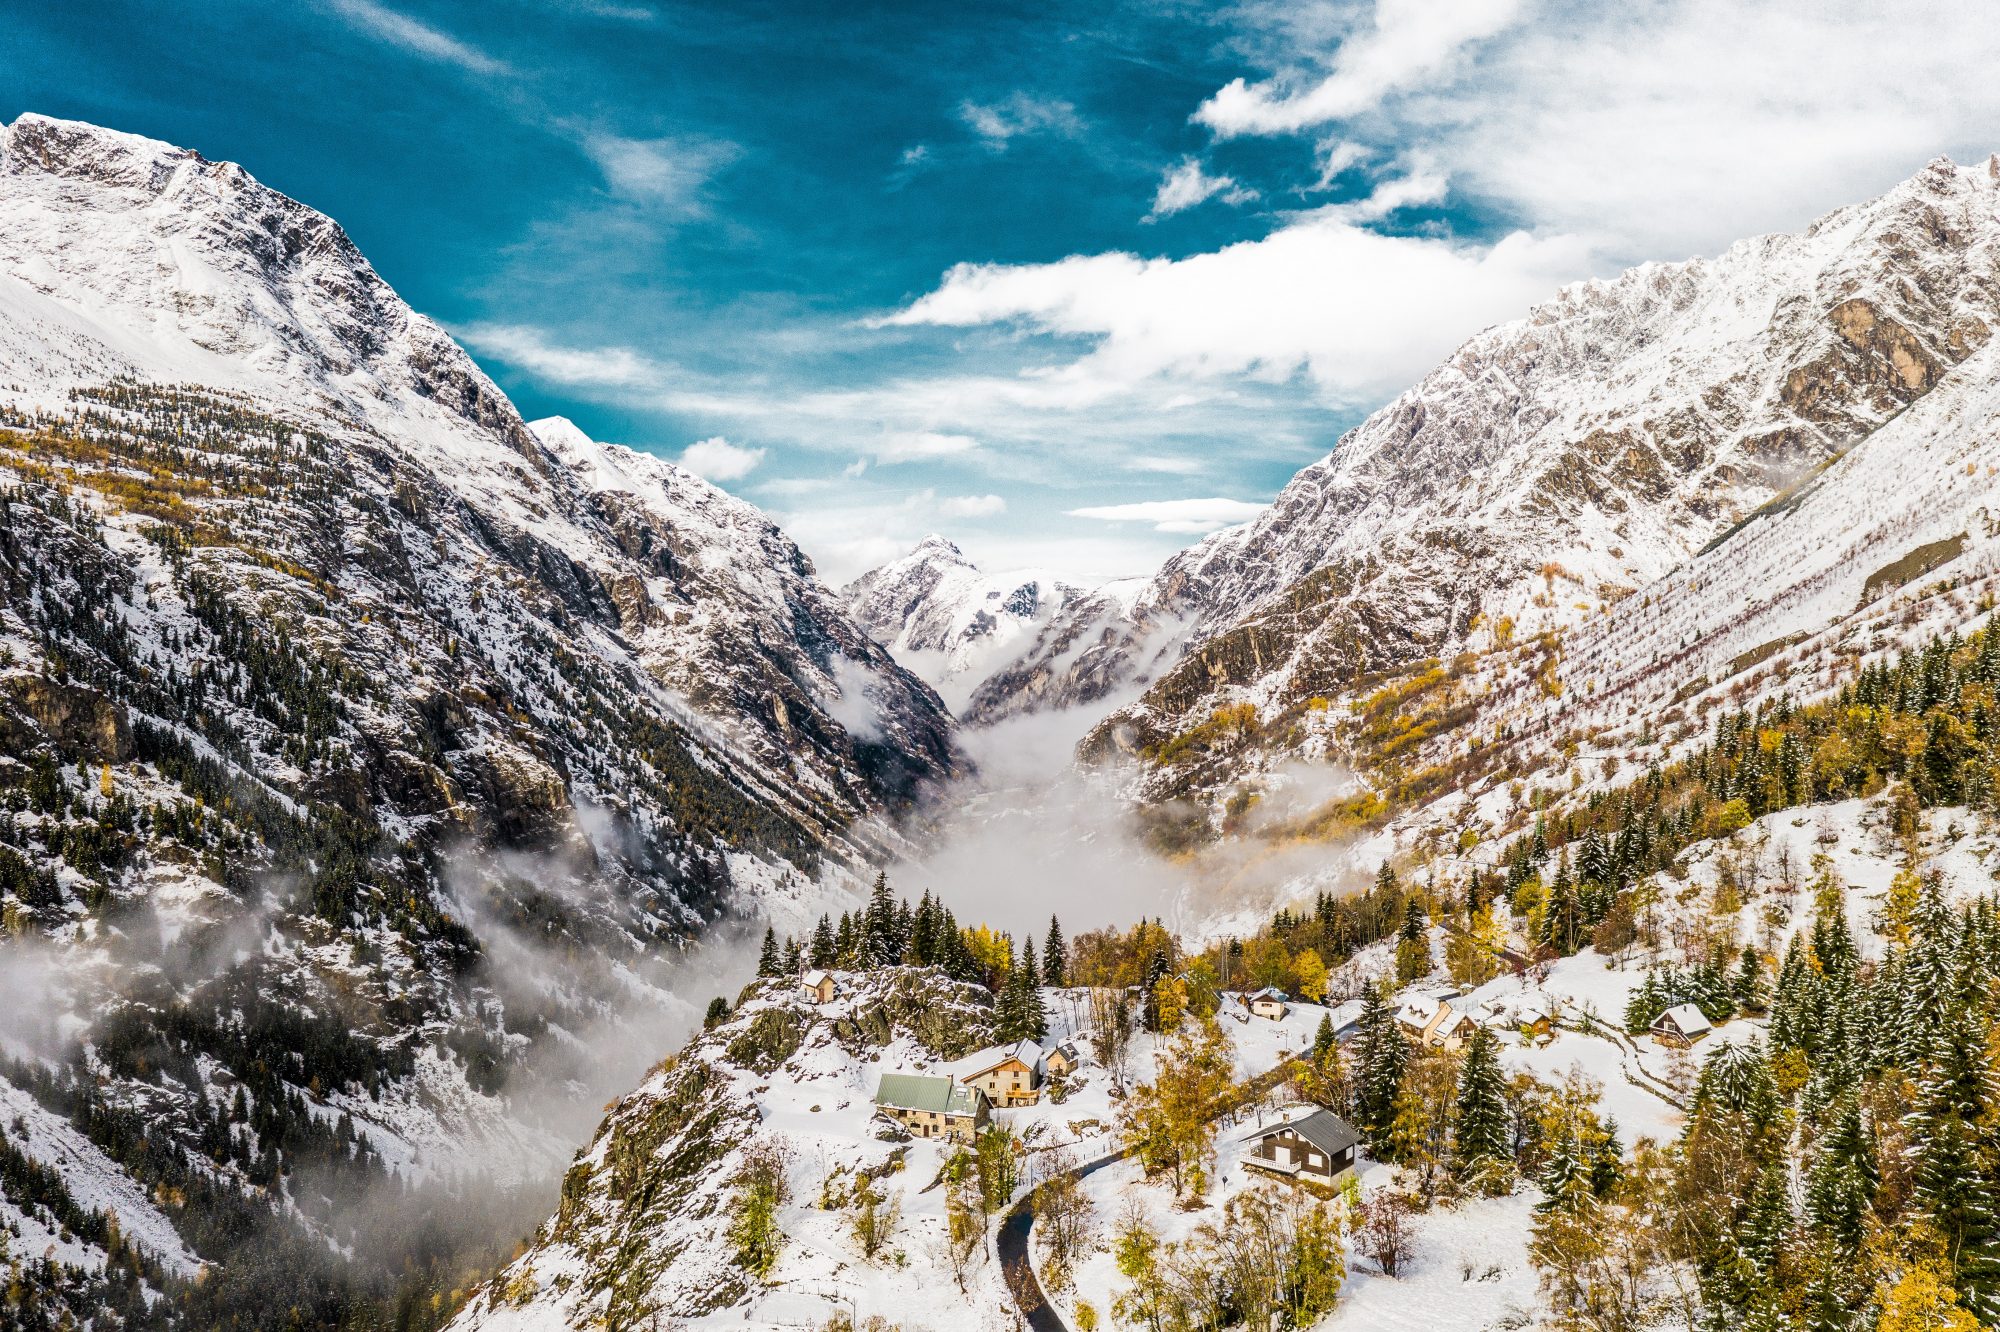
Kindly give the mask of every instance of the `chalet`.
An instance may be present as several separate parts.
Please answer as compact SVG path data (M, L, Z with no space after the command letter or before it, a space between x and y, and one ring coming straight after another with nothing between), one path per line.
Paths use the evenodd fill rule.
M1545 1036L1553 1029L1560 1012L1560 1001L1543 991L1533 990L1510 996L1497 996L1481 1002L1476 1013L1480 1025L1500 1029L1514 1029L1533 1037Z
M1042 1054L1040 1047L1032 1040L1023 1039L1010 1045L992 1047L963 1060L957 1079L960 1083L978 1087L992 1103L1003 1107L1036 1103L1040 1097Z
M1658 1044L1684 1049L1689 1048L1711 1032L1712 1025L1694 1004L1681 1004L1667 1010L1652 1024L1651 1033Z
M969 1142L989 1119L989 1104L986 1095L977 1087L955 1083L951 1078L901 1074L883 1074L873 1101L879 1114L901 1124L920 1137Z
M1408 999L1396 1013L1396 1021L1410 1038L1425 1046L1456 1051L1469 1041L1478 1024L1472 1013L1455 1009L1450 1001L1453 996L1420 995Z
M1246 1165L1275 1174L1334 1182L1353 1171L1360 1135L1356 1129L1326 1110L1316 1110L1302 1118L1269 1126L1244 1137L1243 1142L1253 1144L1242 1159Z
M1070 1038L1059 1043L1044 1055L1043 1064L1045 1074L1051 1078L1067 1078L1083 1063L1084 1053L1078 1038Z
M1251 1014L1275 1021L1283 1019L1288 1011L1288 996L1281 990L1271 987L1265 987L1250 994L1247 998L1247 1006Z
M814 1003L821 1004L830 1002L836 997L837 987L833 976L825 970L815 969L806 972L802 978L803 987L812 998Z

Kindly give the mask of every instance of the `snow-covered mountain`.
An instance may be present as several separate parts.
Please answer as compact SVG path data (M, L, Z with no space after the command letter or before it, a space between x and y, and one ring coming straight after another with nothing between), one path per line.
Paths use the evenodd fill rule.
M332 1269L329 1242L366 1253L367 1198L391 1161L416 1180L476 1168L501 1185L530 1182L565 1151L575 1101L631 1080L654 1056L648 1031L694 1018L660 966L728 916L767 911L791 919L900 840L893 817L956 767L951 718L933 692L866 636L794 544L757 510L669 463L593 440L560 419L529 425L454 341L395 295L334 222L222 163L136 136L27 114L0 132L0 781L11 796L0 830L6 936L34 941L0 948L0 993L33 992L35 1020L0 1032L0 1097L31 1097L134 1173L126 1191L153 1197L195 1256L161 1242L147 1262L216 1264L204 1326L230 1322L233 1298L300 1299L305 1323L402 1267ZM230 1279L239 1237L256 1233L255 1259L297 1272L298 1290L249 1294Z
M2000 318L2000 225L1995 162L1964 168L1941 159L1878 199L1831 213L1800 233L1747 239L1715 258L1640 266L1614 279L1575 284L1519 320L1482 333L1296 476L1257 521L1217 534L1169 561L1133 600L1129 623L1095 631L1104 651L1052 692L1065 700L1100 696L1127 682L1146 682L1144 698L1099 725L1091 749L1159 745L1232 697L1278 712L1349 692L1359 679L1474 646L1476 631L1501 627L1516 640L1586 625L1688 561L1735 522L1865 440L1940 386L1979 379L1981 362L1969 362ZM1879 506L1915 505L1919 495L1906 488L1875 497ZM1743 581L1735 593L1754 603L1765 589ZM1158 659L1162 634L1178 635L1166 659Z
M982 572L947 538L931 534L906 555L864 574L841 592L857 623L887 647L896 660L935 686L956 714L965 714L989 676L1022 657L1033 637L1059 616L1072 615L1078 606L1094 599L1093 594L1044 571Z

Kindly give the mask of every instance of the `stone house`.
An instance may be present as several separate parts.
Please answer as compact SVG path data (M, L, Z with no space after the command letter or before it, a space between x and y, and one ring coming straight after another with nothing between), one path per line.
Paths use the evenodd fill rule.
M951 1078L903 1074L882 1074L874 1100L877 1113L902 1125L920 1137L946 1139L969 1143L990 1118L990 1107L986 1096L979 1088L954 1082Z

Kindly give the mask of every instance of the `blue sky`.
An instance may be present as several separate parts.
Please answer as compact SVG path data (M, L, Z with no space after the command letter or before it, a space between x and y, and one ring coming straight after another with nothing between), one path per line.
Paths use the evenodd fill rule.
M1139 572L1218 523L1239 519L1463 338L1573 280L1647 258L1679 259L1879 191L1939 153L1976 157L2000 146L1994 23L1959 6L1738 3L1575 5L1518 0L1363 0L1359 3L669 4L646 0L304 0L296 5L83 3L0 13L0 116L33 109L153 135L229 161L339 219L402 295L452 328L530 416L562 412L595 435L681 458L784 520L831 576L843 579L940 529L989 567L1041 563L1079 576Z

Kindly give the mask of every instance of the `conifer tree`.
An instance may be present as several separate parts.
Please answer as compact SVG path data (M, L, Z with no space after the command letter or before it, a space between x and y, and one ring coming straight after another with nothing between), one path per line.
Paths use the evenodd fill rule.
M1332 1023L1330 1014L1323 1014L1316 1031L1312 1047L1312 1057L1315 1062L1323 1061L1327 1053L1337 1045L1337 1035Z
M1565 850L1559 862L1558 870L1550 889L1543 917L1542 941L1561 955L1567 956L1575 953L1582 944L1584 935L1584 916Z
M1164 951L1155 951L1149 958L1143 981L1141 998L1142 1012L1142 1024L1147 1031L1156 1032L1160 1031L1160 1016L1157 987L1160 981L1170 973L1171 964Z
M1035 952L1032 939L1024 937L1021 960L1017 969L1021 976L1023 1020L1023 1036L1039 1041L1047 1035L1048 1025L1036 969Z
M1407 901L1396 951L1396 973L1399 984L1407 984L1430 972L1434 964L1427 929L1427 918L1421 905L1412 897Z
M1020 983L1020 972L1018 966L1010 969L995 998L992 1016L994 1034L998 1043L1005 1044L1019 1040L1027 1035L1028 1018L1025 1001L1026 995Z
M936 907L929 890L925 890L909 924L907 950L908 960L919 966L934 965L938 960L936 942Z
M1731 981L1731 995L1737 1007L1748 1014L1762 1011L1766 995L1762 961L1753 945L1745 945L1741 953L1738 966Z
M1404 1039L1380 987L1372 986L1365 992L1357 1029L1356 1110L1358 1125L1379 1142L1392 1126L1407 1059Z
M1511 1138L1504 1079L1498 1061L1497 1042L1490 1030L1480 1026L1467 1046L1461 1068L1455 1114L1452 1171L1454 1177L1490 1193L1505 1189L1511 1152Z
M1543 1212L1558 1211L1575 1212L1595 1198L1587 1150L1580 1140L1575 1122L1566 1118L1554 1137L1538 1182L1545 1196L1536 1209Z
M823 913L814 929L810 951L811 963L815 968L830 969L836 965L837 958L835 938L829 917Z
M1865 1235L1865 1219L1879 1180L1872 1136L1865 1127L1857 1101L1850 1095L1838 1109L1807 1180L1806 1217L1816 1233L1829 1239L1843 1255L1858 1254Z
M864 965L871 967L892 965L901 958L902 943L898 935L897 905L887 883L885 872L878 872L872 888L870 901L864 912L862 946L864 950Z
M1051 987L1062 987L1067 984L1068 966L1066 947L1058 919L1052 914L1049 924L1044 950L1042 971L1044 983Z
M1024 939L1019 961L1009 969L995 1004L994 1021L996 1037L1003 1043L1027 1039L1041 1039L1047 1032L1046 1016L1037 984L1032 940Z
M1601 1199L1609 1196L1623 1177L1623 1149L1616 1120L1612 1118L1606 1121L1600 1134L1596 1135L1589 1145L1590 1180L1593 1193Z
M2000 1322L2000 1214L1996 1214L1996 1188L2000 1188L1990 1147L1982 1151L1982 1137L1991 1138L1994 1130L1966 1119L1940 1086L1926 1087L1926 1106L1912 1121L1911 1133L1915 1155L1914 1202L1942 1238L1962 1300L1988 1327Z
M775 977L781 974L781 961L778 942L773 928L767 926L760 951L757 972L759 977Z
M1775 1158L1761 1170L1737 1224L1732 1228L1728 1280L1733 1289L1731 1302L1738 1307L1756 1307L1758 1293L1770 1290L1784 1242L1792 1224L1787 1173L1783 1159Z

